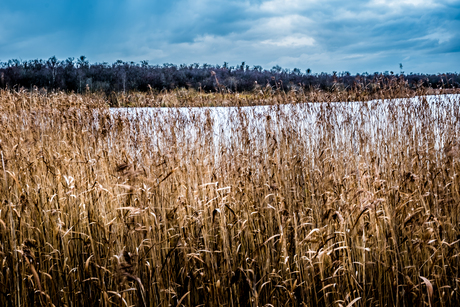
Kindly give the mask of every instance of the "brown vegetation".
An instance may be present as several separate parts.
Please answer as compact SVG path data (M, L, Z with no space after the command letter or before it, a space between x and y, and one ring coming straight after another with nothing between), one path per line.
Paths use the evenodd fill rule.
M458 205L460 201L459 96L438 97L431 106L423 96L415 100L388 104L386 118L362 103L357 116L341 105L322 104L315 108L305 105L292 113L285 113L276 104L303 101L302 93L258 93L245 96L215 94L214 105L225 105L224 101L241 101L240 105L262 102L273 105L276 121L266 114L263 127L255 131L248 131L249 118L243 109L237 109L230 123L232 139L214 144L212 118L196 109L194 120L188 120L172 110L161 125L140 112L135 119L110 112L107 101L97 96L0 91L0 98L0 243L0 306L396 306L451 306L460 303L459 288L460 223ZM192 105L210 105L203 94L183 92ZM138 105L156 105L152 94L132 94ZM312 114L316 116L315 124L303 132L298 124ZM162 105L181 105L178 94L168 93ZM198 132L191 142L184 130L188 125ZM319 93L316 100L334 100ZM180 103L167 103L167 97Z

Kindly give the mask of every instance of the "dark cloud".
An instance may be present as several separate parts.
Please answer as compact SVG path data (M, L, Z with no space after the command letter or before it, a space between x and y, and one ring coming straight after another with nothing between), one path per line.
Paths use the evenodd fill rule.
M17 0L2 5L0 13L0 61L15 58L29 59L49 57L53 55L63 59L72 56L86 55L90 61L112 62L118 59L139 61L145 59L153 63L204 63L221 64L226 61L235 65L243 61L251 65L261 65L267 69L276 64L290 68L298 67L315 71L347 70L351 72L397 70L402 61L408 71L420 72L460 71L460 1L393 0L351 1L290 0L250 1L196 0L160 1L134 0L72 1L68 0L52 1Z

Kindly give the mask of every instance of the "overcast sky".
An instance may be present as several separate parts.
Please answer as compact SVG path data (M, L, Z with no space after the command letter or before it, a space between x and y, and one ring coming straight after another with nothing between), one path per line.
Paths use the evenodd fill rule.
M108 0L43 0L2 0L0 14L0 61L14 60L47 59L54 55L60 60L85 54L90 63L104 62L148 60L151 65L164 63L185 64L199 63L239 65L244 60L249 66L260 65L267 70L277 64L284 68L299 68L304 72L308 67L314 72L348 71L352 73L393 71L399 73L401 62L405 72L423 73L460 72L460 0L377 0L365 1L321 0L248 0L128 0L124 1Z

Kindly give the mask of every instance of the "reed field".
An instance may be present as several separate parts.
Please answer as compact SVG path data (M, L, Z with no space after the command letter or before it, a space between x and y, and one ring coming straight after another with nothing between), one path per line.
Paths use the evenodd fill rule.
M458 306L460 302L460 95L417 92L408 93L401 87L369 94L365 92L261 92L242 94L202 94L196 91L118 94L108 98L97 94L73 94L32 91L0 91L0 306L384 306ZM123 108L114 111L108 105L141 107L235 106L225 120L213 118L211 108L162 109L161 117L155 109ZM257 113L251 105L265 105ZM307 101L321 101L325 103L303 103Z

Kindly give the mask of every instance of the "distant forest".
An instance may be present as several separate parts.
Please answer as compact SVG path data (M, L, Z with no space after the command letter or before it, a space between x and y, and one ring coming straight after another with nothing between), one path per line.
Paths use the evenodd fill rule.
M4 89L31 89L35 87L42 89L81 93L86 91L110 93L114 92L153 91L171 90L179 88L193 89L206 92L241 92L259 90L270 87L282 91L319 89L328 91L354 89L381 82L404 81L410 88L460 88L460 73L432 74L405 74L401 71L397 73L392 72L374 73L370 74L366 73L353 75L348 72L314 73L309 69L303 70L296 68L291 70L276 66L268 70L258 66L249 66L244 62L237 66L204 64L178 65L171 64L151 65L145 60L139 63L118 61L112 64L104 63L90 64L84 55L77 59L71 58L60 61L54 56L46 60L31 60L27 61L11 60L4 62L0 62L0 87Z

